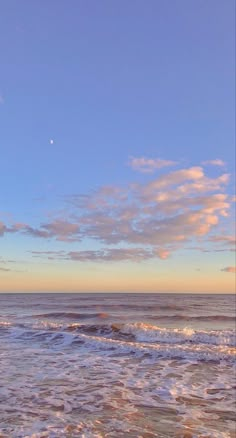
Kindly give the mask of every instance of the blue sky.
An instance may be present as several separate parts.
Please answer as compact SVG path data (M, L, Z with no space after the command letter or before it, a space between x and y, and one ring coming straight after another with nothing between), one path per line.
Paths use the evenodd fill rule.
M136 270L141 270L144 288L147 281L149 289L165 288L165 283L158 284L155 275L159 278L177 263L184 282L185 267L191 253L192 264L189 272L199 276L196 258L204 256L196 247L203 245L206 252L214 237L218 245L214 254L205 252L204 266L208 266L213 290L213 272L227 282L227 290L232 289L233 276L221 270L234 265L232 249L225 251L225 242L221 236L232 237L233 221L231 206L235 168L234 103L235 58L234 53L234 1L205 0L137 1L62 1L38 2L9 0L1 6L0 42L1 58L0 81L0 143L1 161L0 184L0 221L3 225L0 240L3 288L15 291L15 284L34 290L35 286L27 275L45 279L42 289L47 289L48 274L51 284L61 270L65 270L64 284L73 275L73 291L80 287L79 275L84 276L86 262L89 270L83 284L89 289L89 271L96 269L99 273L99 289L103 287L104 276L108 276L107 289L114 287L114 278L127 272L134 290ZM204 186L211 184L206 178L216 179L223 174L230 174L226 182L215 183L207 197L225 193L229 198L220 201L231 204L225 208L232 214L221 215L203 236L204 244L195 241L200 237L194 231L186 236L183 245L175 249L173 241L152 243L157 224L152 221L152 212L148 212L149 227L153 227L153 233L143 240L124 232L123 237L113 242L103 236L114 231L114 223L97 234L88 227L70 241L69 236L74 224L81 228L81 215L78 211L78 196L88 196L106 186L115 188L109 209L95 208L97 214L111 215L116 222L121 218L111 213L112 205L141 208L148 202L150 208L158 200L143 198L140 194L148 184L164 175L170 179L170 173L197 167L204 168ZM142 253L138 265L122 254L122 264L119 259L110 266L109 257L114 257L114 250L121 247L126 250L135 246L146 251L170 251L170 257L160 260ZM105 254L89 253L87 262L68 259L68 253L82 251L97 251L100 247L109 252ZM158 221L166 221L165 228L170 222L170 218L184 212L182 204L181 210L159 211ZM140 210L127 226L136 227L146 213ZM190 183L188 177L172 185L172 192L180 189L178 184ZM31 230L46 230L41 226L54 223L41 237ZM47 251L65 251L52 260L48 259ZM91 208L83 205L83 224L89 212L91 222ZM32 251L45 251L44 258L32 258ZM63 225L67 230L66 239L60 239ZM175 201L168 188L169 203ZM14 269L8 264L7 260L14 260ZM195 191L187 196L196 197L200 194ZM150 284L150 271L156 279ZM195 203L191 208L195 211L200 205ZM169 166L159 160L172 161ZM139 233L146 232L140 225ZM183 234L187 231L183 221ZM166 289L174 289L174 283ZM217 164L208 161L220 160ZM198 172L193 173L193 181Z

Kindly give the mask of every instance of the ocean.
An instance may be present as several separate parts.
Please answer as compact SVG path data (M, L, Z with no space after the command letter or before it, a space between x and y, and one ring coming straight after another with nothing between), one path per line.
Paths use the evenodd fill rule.
M69 293L53 294L0 294L0 438L47 437L53 438L66 437L96 438L100 437L147 438L235 437L235 399L236 395L235 352L235 299L234 295L150 294L73 294Z

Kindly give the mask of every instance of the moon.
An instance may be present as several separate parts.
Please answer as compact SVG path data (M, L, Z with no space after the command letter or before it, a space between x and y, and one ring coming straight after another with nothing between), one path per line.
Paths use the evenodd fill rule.
M54 144L54 140L52 139L50 139L50 143L51 145Z

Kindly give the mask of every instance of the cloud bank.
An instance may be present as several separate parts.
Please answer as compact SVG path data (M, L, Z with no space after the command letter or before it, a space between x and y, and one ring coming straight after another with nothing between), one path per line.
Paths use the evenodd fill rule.
M58 217L50 221L44 221L38 226L22 223L15 223L10 227L0 221L0 235L7 233L19 233L41 239L54 240L66 243L77 243L81 246L84 240L94 241L96 245L102 247L97 250L93 249L70 251L60 253L50 252L43 257L81 261L139 261L155 258L166 259L175 251L187 247L188 243L218 245L216 250L223 250L232 249L234 237L229 235L225 236L218 230L218 226L224 223L229 216L232 199L225 191L229 180L229 174L224 173L214 178L210 177L201 166L193 166L165 173L145 183L134 182L125 186L103 186L86 194L78 194L67 196L65 200L67 207L66 217ZM144 159L133 159L138 166L163 167L163 162ZM36 251L33 256L43 256Z

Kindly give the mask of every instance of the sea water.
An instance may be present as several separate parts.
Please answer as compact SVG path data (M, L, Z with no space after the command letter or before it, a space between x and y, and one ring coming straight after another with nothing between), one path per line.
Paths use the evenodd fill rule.
M231 295L129 294L0 294L0 437L52 437L112 437L137 438L206 437L218 438L235 437L235 297Z

